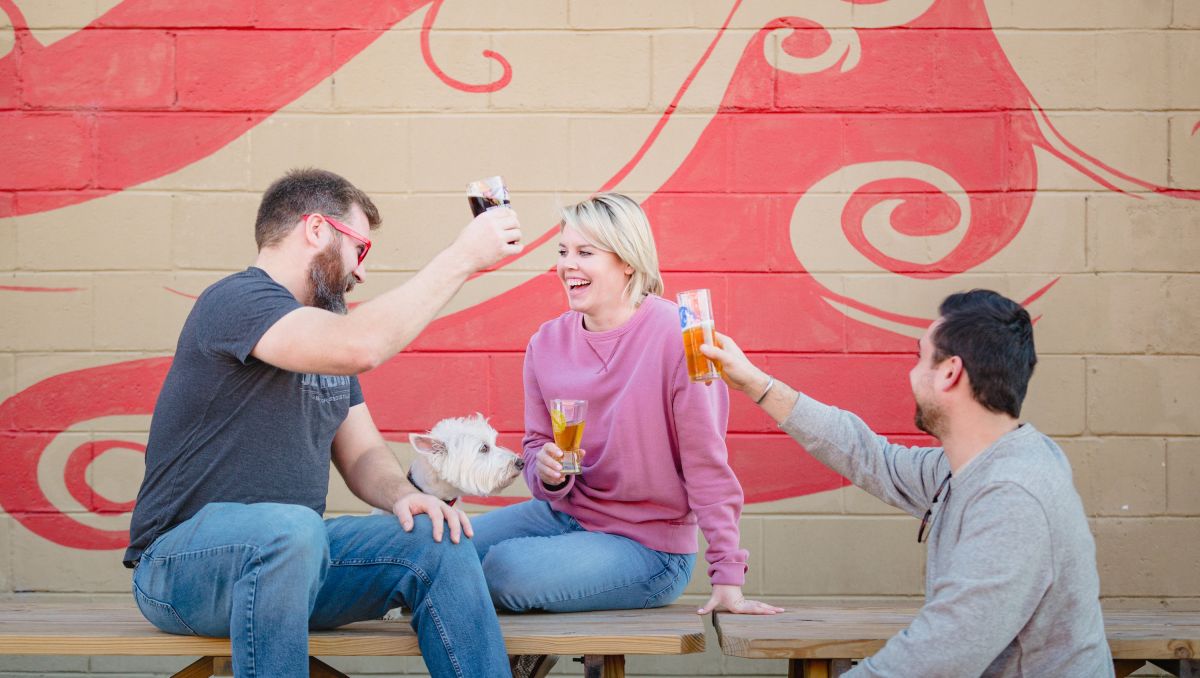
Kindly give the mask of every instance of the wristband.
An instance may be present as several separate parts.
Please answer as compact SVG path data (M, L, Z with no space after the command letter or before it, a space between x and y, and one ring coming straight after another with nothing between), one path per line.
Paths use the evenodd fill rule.
M761 405L761 404L773 387L775 381L773 376L769 376L768 384L762 393L755 401L756 404Z

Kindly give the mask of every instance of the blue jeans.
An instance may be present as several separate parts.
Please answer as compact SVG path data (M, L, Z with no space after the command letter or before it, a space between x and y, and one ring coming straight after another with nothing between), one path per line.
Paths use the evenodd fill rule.
M585 530L572 516L553 510L546 501L531 500L491 511L471 521L476 535L472 540L478 552L492 599L497 608L517 612L536 610L562 612L659 607L673 602L688 585L696 554L674 554L657 551L626 537Z
M308 631L378 618L401 603L413 611L412 621L425 663L433 676L491 676L509 675L503 639L474 548L465 538L459 545L433 542L429 517L419 514L412 532L405 532L392 514L324 519L307 507L283 504L213 503L158 538L145 550L133 575L133 595L145 618L168 633L232 638L234 672L237 677L286 678L308 675Z

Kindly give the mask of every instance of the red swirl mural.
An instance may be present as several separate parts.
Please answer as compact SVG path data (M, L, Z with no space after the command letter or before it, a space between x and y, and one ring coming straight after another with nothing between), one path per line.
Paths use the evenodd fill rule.
M911 15L899 23L869 19L852 30L832 31L810 17L783 16L764 22L745 44L717 109L691 149L644 204L655 227L668 289L712 288L721 326L730 329L771 372L820 399L855 410L874 428L902 441L926 440L912 427L908 372L912 359L912 331L930 321L839 290L824 273L823 253L837 252L903 286L960 275L990 261L1024 229L1038 187L1038 153L1054 156L1109 191L1147 190L1182 199L1200 199L1200 192L1155 185L1107 166L1058 133L1013 68L990 27L983 0L857 1L862 10L898 4ZM420 52L428 68L449 87L478 94L507 87L518 68L497 52L484 52L503 72L494 82L464 83L436 66L429 46L440 2L385 0L192 4L126 0L79 32L49 46L38 44L12 0L0 0L15 29L15 47L0 62L0 145L9 159L0 172L0 217L58 209L162 176L210 155L339 69L387 29L425 6ZM512 447L522 431L521 352L534 329L563 308L558 282L548 271L492 298L436 321L408 350L361 379L376 421L389 439L401 441L446 415L485 411ZM56 508L39 484L39 461L57 434L100 416L149 415L171 359L160 357L59 374L29 387L0 404L0 506L29 529L55 543L84 550L124 547L126 531L98 529ZM735 398L729 435L730 457L752 503L799 496L843 486L846 482L801 453L755 407ZM122 514L132 505L101 496L87 482L87 466L111 449L145 450L136 441L102 440L74 449L61 472L70 495L93 514ZM736 39L722 26L638 151L597 190L618 187L657 143L683 96L720 42ZM921 256L878 238L880 227L920 244ZM1028 303L1053 290L1050 276L1024 299ZM6 294L49 290L8 286Z

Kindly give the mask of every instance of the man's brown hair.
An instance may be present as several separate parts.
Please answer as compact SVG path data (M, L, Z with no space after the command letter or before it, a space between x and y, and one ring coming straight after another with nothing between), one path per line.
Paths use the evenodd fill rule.
M255 238L259 250L276 244L285 238L303 215L315 213L326 215L342 221L346 220L353 205L357 204L367 217L370 229L377 229L382 222L377 208L368 195L342 177L329 171L313 168L292 169L267 189L260 204L255 226Z

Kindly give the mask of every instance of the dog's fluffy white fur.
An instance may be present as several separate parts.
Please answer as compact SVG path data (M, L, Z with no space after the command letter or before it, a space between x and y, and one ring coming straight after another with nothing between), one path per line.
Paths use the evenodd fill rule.
M520 476L524 463L521 457L496 444L497 433L480 413L469 417L449 418L439 421L428 434L409 434L410 442L417 453L410 468L411 476L417 487L424 492L448 501L466 494L486 496L502 490Z

